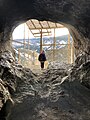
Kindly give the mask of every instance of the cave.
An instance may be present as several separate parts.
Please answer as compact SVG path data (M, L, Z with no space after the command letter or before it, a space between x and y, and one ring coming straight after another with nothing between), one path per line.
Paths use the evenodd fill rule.
M74 119L81 120L89 120L90 118L90 63L90 32L89 34L90 28L90 1L88 0L82 0L84 1L78 0L43 0L12 0L2 0L4 1L0 1L0 104L0 119L3 120L20 120L18 119L25 120L42 120L42 116L43 116L48 120L50 119L55 120L55 119L60 120L59 114L61 111L61 119L70 120L68 119L76 120ZM75 52L76 58L75 64L68 75L64 74L60 83L58 87L58 89L61 89L60 94L63 98L56 100L58 101L52 101L48 100L48 97L41 96L37 93L37 89L35 89L34 91L33 85L37 88L37 81L33 79L37 77L28 69L24 69L19 65L15 67L13 63L14 59L13 57L15 54L13 49L11 45L11 39L13 30L20 24L25 22L31 19L35 19L40 21L44 21L45 20L59 23L67 27L74 41ZM35 97L29 93L22 94L22 96L17 96L19 95L15 92L21 93L19 92L24 93L23 88L27 91L27 87L29 82L30 82L31 85L34 92L35 96ZM11 109L14 103L13 102L13 98L17 101L14 108L13 110ZM22 82L22 79L26 80L27 84L25 82ZM29 112L25 112L28 111L31 110L30 113L31 117L29 116ZM42 82L38 81L39 86L42 83ZM48 84L46 89L50 88ZM53 117L49 118L48 114ZM54 95L56 92L52 95L54 100ZM53 93L53 91L50 87L51 92ZM6 54L7 50L8 52L9 55ZM9 118L9 113L11 113L11 115ZM31 77L31 82L29 78L29 77ZM18 100L22 100L22 103ZM77 101L77 104L75 104L75 101ZM29 76L29 71L30 73L31 76ZM52 80L56 79L54 78L54 76ZM63 115L67 115L65 116L63 118ZM30 105L30 108L27 106ZM19 91L19 87L21 88ZM66 109L62 108L66 107ZM40 77L43 79L45 78ZM10 53L11 51L12 55ZM26 79L25 77L26 74ZM28 82L27 79L29 80ZM46 82L47 84L47 79Z
M22 24L21 24L14 29L12 37L12 47L14 48L15 52L16 53L15 58L19 64L25 65L24 66L32 69L32 70L36 68L39 69L40 69L40 63L38 59L38 57L42 50L44 50L46 55L47 60L45 63L45 68L47 68L49 63L52 62L56 61L57 62L64 63L62 62L70 64L74 63L75 59L74 48L74 43L72 38L68 30L65 26L61 25L61 24L48 21L40 21L33 19L31 19L26 22Z
M41 21L46 20L60 23L67 27L69 30L73 38L75 43L76 55L77 56L81 53L85 54L84 53L89 55L90 48L89 45L89 37L90 39L89 30L89 21L88 21L90 16L89 15L89 2L81 2L79 0L77 4L75 1L63 1L59 2L58 0L54 1L42 1L42 2L38 0L36 1L30 1L28 0L21 3L21 1L12 1L14 2L7 0L9 1L5 1L1 2L1 12L2 10L0 17L0 34L1 32L0 39L1 43L0 48L2 52L5 49L13 49L10 47L10 41L12 32L16 26L20 25L19 24L24 22L30 19L36 19ZM1 46L6 46L4 47ZM79 4L80 3L80 6Z

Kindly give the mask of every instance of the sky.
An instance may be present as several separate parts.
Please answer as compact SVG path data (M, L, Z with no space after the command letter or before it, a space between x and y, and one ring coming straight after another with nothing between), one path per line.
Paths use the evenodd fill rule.
M24 35L27 40L29 36L29 40L30 38L34 38L34 37L28 28L28 26L24 23L15 28L15 30L13 32L13 39L23 39L24 37ZM61 29L56 29L55 32L55 35L58 36L65 35L69 33L68 29L66 28L59 28ZM52 31L51 29L52 33L52 36L55 36L53 35L54 33L53 29ZM24 34L24 26L25 27L25 36Z

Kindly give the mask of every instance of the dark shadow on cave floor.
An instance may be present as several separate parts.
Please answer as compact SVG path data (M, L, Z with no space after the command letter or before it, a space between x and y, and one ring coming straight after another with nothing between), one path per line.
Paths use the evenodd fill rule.
M2 70L0 77L2 80L0 82L3 86L6 91L8 87L8 92L11 94L8 98L7 94L2 93L5 95L5 101L7 101L11 95L11 97L14 101L14 105L11 111L11 113L7 120L90 120L90 89L89 89L80 83L79 79L79 75L86 75L84 74L82 73L88 70L89 70L90 63L90 62L81 66L80 69L67 64L53 64L56 66L49 66L47 70L45 70L42 74L38 75L32 72L30 69L22 67L21 65L15 63L14 59L12 58L11 53L7 52L4 52L6 53L1 56L0 57L1 59L0 64L1 62L0 67ZM8 111L10 108L9 104L8 106L4 109ZM90 76L90 74L85 74L89 76Z

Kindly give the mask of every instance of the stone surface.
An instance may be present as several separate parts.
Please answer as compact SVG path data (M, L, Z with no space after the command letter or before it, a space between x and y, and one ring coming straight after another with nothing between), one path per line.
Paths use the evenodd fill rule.
M28 80L21 85L20 85L19 89L21 90L16 93L16 96L18 95L18 97L15 97L14 98L16 105L15 105L9 118L9 120L37 120L35 119L40 120L89 120L90 118L90 100L89 102L90 96L90 88L89 90L86 86L82 85L80 81L76 79L72 80L68 77L73 69L72 70L72 66L64 64L64 65L57 63L53 63L55 64L51 64L48 69L38 76L37 77L37 83L32 84L33 90L34 90L34 94L29 88L31 86L29 83L28 85ZM27 87L27 93L26 90L26 85ZM82 74L81 71L80 74Z
M11 96L7 88L5 83L0 79L0 119L3 120L9 116L11 109L13 105L13 99L12 101Z
M66 26L69 30L74 40L74 44L76 51L76 55L77 55L83 52L87 54L90 54L90 43L89 45L90 39L90 33L89 35L90 27L90 21L89 23L90 15L90 1L88 0L49 0L24 0L2 0L0 2L0 41L0 49L3 51L8 49L12 50L10 43L12 32L16 26L17 26L21 23L33 18L34 19L43 20L47 20L60 23Z
M43 73L38 75L33 73L30 69L25 68L22 66L16 63L10 51L6 51L0 55L0 71L1 69L0 76L1 80L0 81L0 120L52 120L89 120L90 118L90 78L90 72L89 74L90 63L89 61L84 63L80 65L72 65L56 63L54 62L50 64L47 70L42 71L42 72ZM14 105L13 103L14 100Z
M89 34L90 28L90 1L88 0L32 0L1 0L0 3L0 80L0 116L2 120L6 120L7 118L10 120L61 120L90 120L90 63L90 32ZM15 27L24 22L32 18L40 20L47 20L60 23L68 28L74 40L75 54L77 58L74 67L68 72L66 68L64 69L54 69L48 70L40 76L35 75L30 69L26 69L19 65L15 63L11 53L6 50L11 50L14 56L14 52L11 45L11 36L13 31ZM13 104L12 99L13 99L15 103L12 111L10 117L9 114Z
M19 94L21 94L22 90L22 89L26 89L26 91L30 89L31 89L34 94L34 89L32 88L32 84L35 84L33 83L37 81L35 79L34 81L34 76L35 76L31 71L30 69L25 69L20 65L16 63L15 62L14 57L13 57L11 52L9 51L5 51L5 52L0 54L0 120L5 120L8 116L9 115L12 108L14 104L13 100L14 99L10 98L14 96L16 91L17 91L18 94L17 95L16 100L17 98L19 102L18 95ZM27 83L27 79L28 80L28 84L31 83L31 84L28 89L25 83ZM22 87L20 90L20 85L22 85ZM23 98L22 94L21 97L22 98ZM26 93L27 92L23 91L24 92ZM27 96L28 95L24 94L25 95ZM24 88L23 86L24 84Z

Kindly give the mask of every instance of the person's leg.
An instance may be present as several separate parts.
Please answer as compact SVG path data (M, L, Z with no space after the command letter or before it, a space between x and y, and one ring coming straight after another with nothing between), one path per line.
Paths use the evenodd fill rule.
M44 68L44 61L43 63L43 70Z
M42 70L42 62L40 62L41 68Z
M41 62L41 68L44 69L44 62Z

